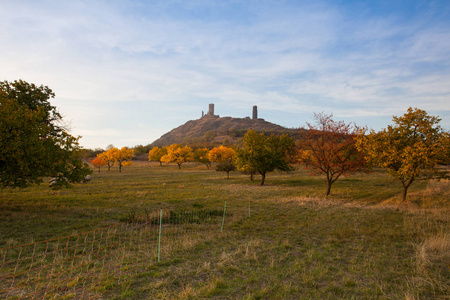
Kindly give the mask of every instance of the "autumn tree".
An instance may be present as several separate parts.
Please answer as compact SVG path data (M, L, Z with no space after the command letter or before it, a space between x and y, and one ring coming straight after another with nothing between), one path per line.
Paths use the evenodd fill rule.
M333 114L328 115L323 113L314 113L315 124L307 123L309 130L304 132L299 149L299 160L303 163L314 173L326 175L326 181L327 185L326 196L330 195L332 184L338 180L342 175L364 170L365 166L365 162L363 157L358 151L355 145L357 136L364 130L352 123L346 124L342 121L333 121Z
M104 161L105 161L106 164L108 168L108 171L110 171L111 167L114 166L114 165L116 161L115 156L116 158L116 153L118 150L118 148L113 147L111 148L107 147L110 148L102 153L98 154L98 157Z
M101 167L106 165L107 164L106 161L101 158L102 157L96 156L95 158L91 159L90 160L91 164L95 167L98 168L98 172L100 172Z
M25 187L31 184L39 184L45 176L57 177L57 186L67 185L71 182L82 182L86 175L92 172L87 164L82 162L82 149L78 142L79 138L71 136L63 125L63 120L56 107L51 105L49 99L56 97L52 90L46 86L37 86L21 80L12 82L4 81L0 82L0 187Z
M211 168L211 162L209 158L209 151L211 151L207 148L198 148L194 150L193 156L193 160L201 164L205 164L209 170L210 166Z
M168 153L166 147L158 148L160 147L154 147L149 151L148 160L151 161L155 161L160 163L160 166L162 166L162 162L161 158Z
M357 146L365 155L366 160L372 165L388 169L390 175L401 183L403 187L402 200L406 202L407 191L410 186L421 174L425 170L435 170L436 165L440 162L448 162L450 138L449 133L443 131L439 124L441 120L437 117L428 115L424 110L410 107L404 115L400 117L393 116L394 125L390 125L386 128L378 132L372 130L369 135L361 136L357 142Z
M130 149L126 147L122 147L121 149L117 149L117 151L115 151L114 159L117 163L119 168L119 172L121 172L123 166L128 166L132 164L132 159L133 159L135 155L134 153L134 149Z
M237 170L236 169L235 161L236 157L236 151L232 148L223 146L219 146L214 148L210 150L208 156L210 161L215 162L217 163L216 167L216 171L226 172L227 174L227 179L229 179L229 172Z
M169 146L167 146L167 154L161 157L161 161L165 163L176 163L181 170L181 164L191 161L193 161L193 151L191 147L187 146L183 146L179 144L173 144Z
M295 146L292 138L286 135L274 136L276 135L267 136L263 133L258 133L254 130L250 130L243 136L243 148L237 150L237 165L239 169L248 171L258 173L262 176L261 185L264 185L267 172L272 172L276 170L284 171L288 171L292 170L291 164L291 156L293 155Z

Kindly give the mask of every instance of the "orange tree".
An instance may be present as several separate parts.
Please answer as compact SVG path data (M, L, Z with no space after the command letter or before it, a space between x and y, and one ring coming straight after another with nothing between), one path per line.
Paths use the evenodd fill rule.
M156 161L160 163L160 166L162 166L162 162L161 158L165 155L167 154L167 149L164 147L160 148L158 147L154 147L149 151L148 158L149 161Z
M233 148L227 147L221 145L210 150L208 156L210 161L215 162L217 163L216 167L216 171L220 171L228 173L227 174L227 179L229 179L229 172L237 170L236 169L236 167L234 163L236 156L236 152Z
M267 136L263 133L258 133L253 130L249 130L242 139L244 144L242 148L237 150L237 159L236 159L238 168L250 172L259 173L262 177L260 185L264 185L266 176L267 173L277 170L284 171L288 171L292 170L291 164L291 157L294 152L294 140L290 137L286 135L276 136L275 135Z
M106 165L106 161L101 158L101 157L98 156L94 158L89 160L94 167L98 168L98 172L100 172L101 167Z
M424 110L410 107L404 115L400 117L393 116L394 125L390 125L379 132L372 131L367 135L358 137L357 148L364 152L366 160L372 165L387 168L390 175L401 183L403 187L402 200L406 201L407 191L410 186L420 175L423 170L435 170L436 165L440 162L445 163L449 163L449 146L450 142L449 133L443 131L439 124L440 120L438 117L428 115Z
M342 121L333 121L332 114L328 115L321 113L315 113L314 117L316 124L314 125L307 123L309 130L305 131L299 145L299 161L303 163L314 173L320 174L324 173L326 176L327 186L326 195L328 196L331 192L331 187L334 182L339 179L341 175L363 170L365 167L365 162L363 156L358 151L355 144L358 134L363 133L362 129L353 124L346 124Z
M167 146L167 154L163 156L162 156L161 160L165 163L175 163L178 165L179 169L181 169L181 165L186 162L193 161L193 151L191 147L187 146L183 146L179 144L173 144L169 146Z

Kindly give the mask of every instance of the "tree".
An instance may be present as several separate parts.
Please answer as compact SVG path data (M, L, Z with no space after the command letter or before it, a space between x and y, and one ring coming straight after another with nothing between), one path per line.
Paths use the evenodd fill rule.
M314 117L316 124L314 125L307 123L309 130L303 134L299 151L299 159L314 173L325 173L327 185L326 196L330 195L332 184L339 179L342 175L364 170L365 164L364 158L357 150L355 145L357 135L364 131L352 123L346 124L342 121L336 121L332 120L333 114L327 115L323 113L315 113Z
M210 150L207 148L198 148L194 150L193 156L193 160L201 164L205 164L207 167L209 169L211 165L211 161L210 161L208 156Z
M91 159L90 160L91 164L95 167L98 168L98 172L100 172L101 167L106 165L107 164L106 161L101 158L102 157L96 156L95 158Z
M262 177L261 181L261 185L264 185L267 172L272 172L276 170L285 171L293 170L290 164L291 160L291 155L293 155L295 146L292 138L286 135L276 136L275 135L267 136L263 133L258 133L253 130L249 130L242 139L244 144L242 149L238 149L237 154L237 164L239 169L249 172L259 173Z
M217 163L216 167L216 171L220 171L228 173L227 174L227 179L229 179L229 172L234 171L236 170L236 166L234 162L236 158L236 151L232 148L223 146L219 146L214 148L210 150L208 156L210 161L215 162Z
M444 132L439 124L441 120L437 117L428 115L424 110L410 107L404 115L400 117L393 116L394 125L390 125L379 132L371 131L369 135L361 136L358 138L357 145L358 149L364 152L366 160L372 165L388 169L390 175L401 183L403 187L402 200L406 202L407 191L410 186L420 175L425 170L435 170L436 165L440 162L449 162L449 155L450 137L448 132Z
M183 146L179 144L173 144L167 147L167 154L162 157L161 160L166 163L176 163L180 170L182 164L193 160L193 151L191 147L187 146Z
M82 149L78 142L80 137L72 137L62 125L63 121L55 106L50 105L49 99L56 96L48 86L37 86L21 80L12 82L4 81L0 82L0 187L25 187L31 184L39 184L45 176L57 177L57 186L68 186L70 182L82 182L86 175L92 172L87 164L83 163L81 157Z
M161 158L165 155L167 154L167 149L164 147L160 148L158 147L154 147L149 151L148 160L151 161L156 161L160 163L160 166L162 166L162 162Z
M132 159L133 159L135 155L134 153L134 149L130 149L126 147L123 147L119 150L118 148L114 153L114 159L117 163L119 168L119 172L121 172L123 166L128 166L132 164Z
M114 147L110 148L108 145L108 150L107 150L104 152L99 154L98 157L100 157L104 162L105 160L107 167L108 165L108 173L113 165L114 166L116 159L117 154L116 153L118 150L119 149Z

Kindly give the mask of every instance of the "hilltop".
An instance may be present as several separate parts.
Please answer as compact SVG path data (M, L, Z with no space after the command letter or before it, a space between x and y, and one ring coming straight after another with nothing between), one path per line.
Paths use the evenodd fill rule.
M252 118L248 117L244 118L222 117L214 114L214 104L209 104L209 110L205 115L202 111L202 117L196 120L191 120L163 135L157 140L150 145L160 147L175 144L189 145L195 147L204 147L222 145L240 145L242 138L248 130L254 130L260 132L264 132L267 134L288 134L295 137L301 135L302 129L289 129L284 127L264 120L258 117L258 113L257 106L253 106L252 114Z
M248 130L254 130L262 132L278 134L288 133L292 134L299 130L289 129L282 126L261 119L239 118L211 116L205 116L196 120L191 120L163 135L157 140L152 143L152 146L165 146L176 143L186 145L197 146L201 146L221 144L237 144Z

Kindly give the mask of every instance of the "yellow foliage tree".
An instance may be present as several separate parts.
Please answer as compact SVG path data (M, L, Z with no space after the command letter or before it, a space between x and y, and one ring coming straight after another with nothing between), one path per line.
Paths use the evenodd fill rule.
M116 152L119 150L116 148L110 148L108 150L97 155L101 160L105 161L106 164L108 168L108 171L110 171L110 168L114 165L116 161L115 156L116 158Z
M181 165L186 162L193 161L193 151L191 147L187 146L183 146L179 144L172 144L166 148L167 150L167 154L161 157L161 161L165 163L175 163L178 165L179 169L181 169Z
M119 167L119 171L120 173L123 166L128 166L132 164L132 159L133 159L135 155L134 153L134 149L130 149L126 147L122 147L121 149L115 152L115 160L117 163Z
M108 171L110 171L110 168L117 162L119 168L119 172L121 172L123 166L127 166L132 164L131 160L132 160L135 155L134 154L134 150L126 147L122 147L121 149L115 148L113 147L102 153L98 154L98 157L104 161L105 161L107 166L108 166Z
M439 162L448 162L449 158L449 153L450 137L448 133L443 131L439 125L440 119L437 117L428 115L424 110L414 109L410 107L404 115L400 117L393 116L394 125L391 125L379 132L372 131L369 135L361 135L358 139L356 145L360 151L364 152L366 160L373 165L388 169L390 175L400 182L403 186L402 201L406 200L407 192L408 188L419 176L423 170L434 170L436 166Z
M148 160L151 161L156 161L160 163L160 166L162 166L162 162L161 158L165 155L167 154L167 149L164 147L160 148L158 147L154 147L149 151Z
M232 161L234 160L236 156L236 152L233 148L227 147L221 145L210 150L208 156L209 160L213 162L221 163L224 161Z
M234 162L236 158L236 152L233 148L227 147L221 145L221 146L211 149L208 155L208 157L211 162L217 162L216 171L222 171L227 173L227 178L229 178L229 172L237 170Z

